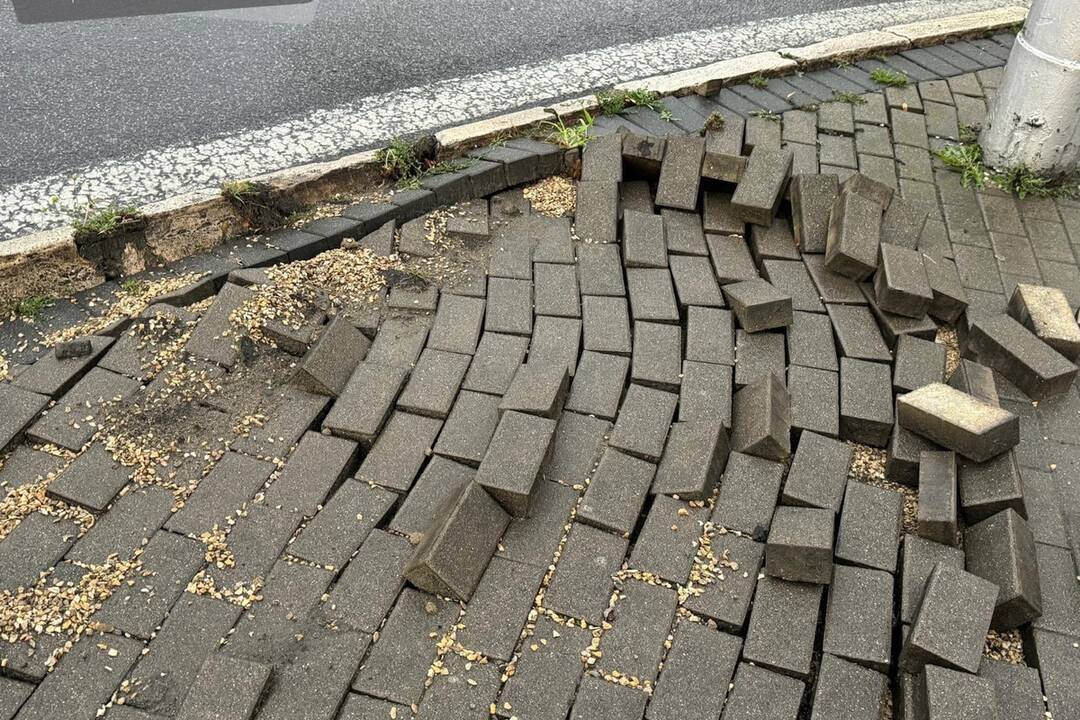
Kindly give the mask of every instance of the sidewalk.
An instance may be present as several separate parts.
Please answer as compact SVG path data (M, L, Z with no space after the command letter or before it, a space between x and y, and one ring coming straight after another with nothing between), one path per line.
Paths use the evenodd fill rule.
M597 119L582 155L524 138L476 150L468 167L263 238L252 238L43 310L37 320L0 324L0 405L0 487L0 717L204 718L213 711L239 718L787 719L947 718L956 706L976 717L1074 718L1080 703L1080 401L1073 364L1005 315L1017 284L1060 288L1068 307L1025 295L1025 308L1051 314L1080 336L1080 202L969 190L930 153L980 125L1014 37L1006 33L728 87L711 97L664 98L660 112L640 107ZM841 182L843 191L844 276L826 268L825 235ZM977 414L975 438L949 436L959 406ZM62 360L53 344L91 335L88 353ZM884 90L870 76L879 67L903 74L911 84ZM946 403L919 394L947 380Z

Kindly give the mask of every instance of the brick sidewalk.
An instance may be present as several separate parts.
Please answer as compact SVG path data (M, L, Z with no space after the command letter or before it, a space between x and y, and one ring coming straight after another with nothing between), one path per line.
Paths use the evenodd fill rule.
M725 89L713 97L664 98L665 114L642 108L598 119L582 156L524 139L477 151L468 169L424 180L424 187L204 255L137 279L168 294L134 321L95 314L133 291L113 283L0 330L13 379L0 385L0 487L0 718L405 718L538 720L808 718L1080 718L1080 401L1072 363L1004 313L1060 323L1040 336L1071 358L1080 348L1074 316L1080 301L1080 203L967 189L930 154L981 123L1013 37L999 34ZM82 330L97 333L77 357L61 360L42 338L69 340ZM906 74L912 85L881 91L869 74L881 66ZM576 198L574 221L547 208ZM700 138L713 112L726 122ZM578 169L581 181L543 180Z

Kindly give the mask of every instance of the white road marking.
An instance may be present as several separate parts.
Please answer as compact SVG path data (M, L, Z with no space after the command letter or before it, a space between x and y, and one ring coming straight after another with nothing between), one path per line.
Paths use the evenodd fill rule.
M372 96L344 106L314 111L302 118L201 143L159 149L72 172L45 177L0 188L0 240L66 223L65 214L47 207L50 198L57 198L56 208L71 209L92 201L143 204L194 190L217 187L223 180L257 175L297 165L329 159L379 145L394 136L441 128L627 81L767 50L802 45L845 34L937 17L1018 4L1015 0L965 0L943 3L938 0L907 0L898 2L758 21L738 26L720 26L570 55L549 61L436 82Z

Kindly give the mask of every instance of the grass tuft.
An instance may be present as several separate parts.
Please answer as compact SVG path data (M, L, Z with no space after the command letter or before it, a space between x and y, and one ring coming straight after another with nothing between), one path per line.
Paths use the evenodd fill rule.
M620 114L630 107L644 107L659 112L663 110L664 106L657 92L641 88L628 90L620 89L601 90L596 93L597 101L602 115L616 115Z
M781 122L782 118L779 114L763 109L760 110L752 111L749 116L759 118L774 122Z
M707 118L705 124L705 129L708 131L722 131L726 124L726 119L723 114L717 111L713 111Z
M1021 165L997 170L984 166L981 146L974 142L965 142L957 145L951 145L934 151L935 155L949 168L961 174L961 183L963 187L982 189L988 185L1015 195L1021 199L1029 197L1048 198L1072 198L1077 196L1078 189L1075 181L1059 182L1041 176L1025 166Z
M594 117L586 110L582 110L582 115L575 124L567 125L564 119L553 108L546 108L545 111L553 116L552 120L543 121L540 126L547 131L547 139L565 148L579 148L585 146L589 138L589 132L594 123Z
M220 189L221 195L226 199L234 203L243 203L247 200L257 195L259 191L258 186L253 182L249 180L227 180L221 184Z
M750 77L747 82L753 87L759 89L765 89L768 84L768 78L758 72Z
M73 219L71 224L76 238L80 239L92 237L107 237L119 230L124 223L142 219L143 215L136 207L131 205L123 206L110 205L99 208L91 202L86 205L81 212Z
M121 282L120 285L121 291L132 296L140 296L147 290L148 286L145 282L134 279L128 279Z
M38 317L44 309L51 304L52 298L41 295L33 295L11 303L8 308L8 314L19 317L26 320L32 320Z
M871 81L889 87L906 87L909 83L909 79L905 74L883 67L879 67L870 72Z
M866 99L857 93L845 91L834 91L833 98L834 101L846 103L853 105L864 105L867 103Z

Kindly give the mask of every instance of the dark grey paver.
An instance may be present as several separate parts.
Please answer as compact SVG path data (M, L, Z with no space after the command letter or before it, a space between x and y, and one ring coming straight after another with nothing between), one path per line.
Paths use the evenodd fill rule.
M836 565L830 589L822 647L823 651L882 672L888 672L891 658L893 578L889 573L877 570Z
M810 675L814 645L823 586L806 583L797 583L766 576L758 580L743 652L743 660L803 680Z
M499 333L485 332L481 337L468 371L462 383L462 389L501 395L506 392L519 366L524 360L529 343L527 338Z
M665 390L676 391L681 382L682 342L682 331L680 326L658 323L636 321L634 325L634 347L631 362L631 379L635 382Z
M944 378L946 357L945 348L937 343L910 336L903 336L898 339L893 375L893 388L896 393L905 393L933 383L942 382Z
M214 715L218 717L245 720L253 716L271 672L271 666L229 656L223 653L217 653L207 658L195 679L177 717L183 720L194 720Z
M604 611L608 606L613 587L612 575L616 572L622 563L628 544L626 539L593 526L575 522L570 527L566 542L543 601L544 607L565 616L582 619L594 625L599 624Z
M791 429L795 437L799 437L803 432L808 430L830 437L838 437L840 432L839 417L839 377L837 372L793 365L788 368L787 379L787 387L791 397Z
M710 260L706 257L700 256L675 255L670 258L670 267L680 307L697 306L724 307L724 300L716 280Z
M416 541L426 532L438 510L449 497L474 478L476 472L473 468L437 455L430 460L415 484L393 516L388 527L392 530Z
M667 247L664 222L661 216L628 209L623 214L623 258L626 267L649 268L662 268L668 266Z
M838 196L831 210L826 248L826 266L831 271L857 281L867 278L877 269L881 229L882 205L872 199L858 193L845 191Z
M575 626L562 626L547 618L539 618L531 637L538 650L524 652L518 662L514 676L505 684L497 702L497 711L502 718L514 716L524 720L563 720L574 701L575 691L583 671L580 653L589 645L592 638L589 631ZM540 637L548 642L539 644Z
M998 595L992 622L992 627L1005 630L1012 629L1029 622L1042 614L1042 600L1034 538L1028 523L1010 507L966 529L964 535L966 570L998 586Z
M785 327L791 323L792 303L791 295L775 287L761 278L724 285L724 293L741 327L748 332L758 332L765 330Z
M554 420L512 411L503 413L487 452L477 471L476 482L482 486L514 517L522 517L528 514L543 467L547 460L556 424Z
M1016 445L1019 439L1019 419L1009 411L991 405L942 383L935 383L897 397L897 418L901 425L939 444L975 461L984 461L994 457Z
M760 225L768 225L773 219L786 190L793 162L793 153L787 149L774 149L758 145L751 151L747 164L732 198L732 206L736 213L746 221Z
M981 363L1001 373L1033 399L1040 399L1062 392L1064 388L1071 384L1076 374L1076 367L1065 358L1040 340L1013 318L1003 315L981 317L970 321L970 328L966 340L968 348L976 352Z
M397 496L389 490L350 480L342 484L322 509L305 527L295 541L288 546L290 554L329 567L341 567L392 507Z
M854 480L849 480L846 492L836 540L836 558L842 562L868 568L882 570L895 574L900 537L903 506L903 497L899 492L877 488Z
M626 300L622 297L584 296L582 300L583 332L584 337L583 346L585 351L593 351L623 355L629 355L632 349L629 316Z
M923 596L927 580L935 567L940 564L959 569L964 568L964 550L932 541L907 532L904 536L902 547L900 607L899 620L906 625L913 623Z
M565 367L571 376L575 374L578 354L580 350L582 331L582 321L577 318L557 317L540 315L535 318L532 338L529 347L529 363L538 366L550 366L556 369L560 366Z
M274 469L274 465L234 452L227 452L211 472L200 481L197 488L188 498L183 507L166 522L165 527L174 532L196 536L211 529L216 525L224 525L225 519L239 509L261 488Z
M741 662L738 667L721 720L794 720L797 716L805 687L804 682L758 667L752 663ZM769 702L762 706L761 698L769 697Z
M936 323L927 315L920 318L911 318L882 310L878 305L872 286L868 283L863 283L860 288L867 300L867 304L874 316L883 337L890 348L894 348L899 338L905 335L911 335L929 340L935 339L938 327Z
M397 395L405 384L407 373L404 369L364 361L358 365L341 395L331 408L323 423L323 428L328 429L333 433L369 445L374 441L389 416Z
M679 321L679 314L670 272L667 268L661 269L634 268L626 270L626 279L629 292L631 311L634 320L652 321L673 323Z
M534 509L529 517L512 519L500 543L498 556L547 568L551 562L553 554L558 545L571 512L578 499L578 493L573 489L555 482L546 481L539 483Z
M984 658L979 671L979 676L990 680L993 685L999 712L999 717L1003 720L1021 720L1028 717L1036 717L1045 712L1045 705L1043 701L1042 687L1038 672L1033 668L1022 665L1015 665L1007 662Z
M543 472L545 479L571 487L582 488L592 472L600 456L605 438L611 428L611 424L605 420L572 412L564 412L559 418L552 444L551 456Z
M581 315L580 301L578 290L576 269L571 265L551 263L534 263L535 285L535 314L575 318Z
M804 254L803 261L815 284L823 301L832 304L845 304L866 305L867 301L859 287L858 283L851 279L833 272L827 268L824 255Z
M358 451L357 445L351 441L315 432L306 432L289 458L285 467L267 490L263 499L264 504L309 516L313 516L354 465Z
M570 716L571 720L640 720L644 715L647 696L638 689L619 685L597 677L586 676L581 679Z
M702 362L684 361L679 401L679 421L702 420L715 420L727 428L731 428L732 384L732 370L730 366Z
M610 446L625 452L654 462L658 461L662 454L668 431L679 398L674 394L636 384L631 384L626 394L609 441Z
M427 457L429 457L442 426L442 420L399 411L395 411L356 472L356 479L366 483L373 483L397 492L408 492Z
M853 449L845 443L811 432L804 432L801 436L784 488L782 501L786 504L824 508L840 514L847 483L847 478L853 455Z
M464 627L457 632L456 639L464 648L481 653L487 657L507 661L511 658L544 574L543 568L495 557L491 561L465 609Z
M1080 330L1065 294L1060 289L1034 285L1018 284L1010 297L1009 306L1009 315L1023 324L1044 342L1067 358L1075 362L1080 354Z
M533 303L531 282L524 280L492 277L488 283L488 302L486 311L484 328L486 332L503 333L515 335L529 335L532 331Z
M66 555L66 560L92 564L104 564L112 553L125 558L157 532L171 512L174 500L172 493L163 487L148 486L139 488L132 488L117 499L108 512L97 518L94 524Z
M580 521L627 537L635 525L656 473L656 466L646 461L609 448L605 450L578 507L577 517Z
M793 233L799 249L804 253L825 253L826 243L831 209L839 193L839 182L836 175L824 175L797 175L792 179L791 188L792 222Z
M704 195L702 219L703 217L703 231L708 235L728 236L732 235L741 236L745 235L746 223L734 210L731 204L731 194L715 191L706 191Z
M880 716L884 698L888 690L889 678L884 674L841 659L824 652L819 668L815 687L811 720L877 720Z
M957 545L959 505L956 462L954 453L950 451L922 451L919 456L918 477L919 494L917 517L919 536L946 545Z
M440 297L438 309L427 342L429 348L450 352L473 355L479 340L485 308L485 301L480 298L466 297L443 292Z
M522 364L518 369L508 389L499 404L500 414L510 411L532 414L553 419L559 414L565 401L569 385L569 376L567 367L557 363L547 363L532 357L530 362Z
M368 363L385 365L402 368L408 370L415 364L423 349L430 329L431 317L424 315L408 314L402 313L386 317L380 325L365 359Z
M66 464L65 458L42 450L38 450L28 445L17 445L6 458L3 466L0 470L0 487L8 491L15 488L53 478ZM10 413L13 406L5 405Z
M758 273L746 242L740 235L721 235L707 234L706 241L718 281L722 285L758 278Z
M830 371L837 371L839 367L837 360L831 321L828 316L813 313L794 311L791 324L787 330L787 342L790 364Z
M765 549L765 573L770 576L790 581L828 585L831 581L833 570L833 540L835 519L832 512L825 509L781 506L775 510Z
M65 468L48 486L48 495L72 504L81 506L95 512L102 512L110 504L117 494L128 483L132 472L118 463L101 443L94 443Z
M31 513L20 521L8 534L0 546L0 569L4 589L13 591L17 588L31 588L36 582L40 574L59 562L78 536L79 528L71 519L57 521L39 513Z
M845 357L841 359L840 378L840 422L841 436L846 439L877 447L883 447L887 445L893 426L893 407L890 369L888 365Z
M818 292L805 266L801 260L766 260L763 264L763 276L776 288L781 292L791 296L791 304L794 311L802 311L820 313L825 313L825 307L822 303Z
M879 267L875 276L874 284L878 306L884 311L916 318L922 317L929 309L933 296L923 265L921 253L913 249L883 242L880 246Z
M379 629L404 583L403 573L413 548L407 539L381 530L374 530L367 536L330 591L326 601L316 610L316 616L326 620L345 630L372 633Z
M304 357L295 377L295 381L310 392L336 397L342 393L358 363L363 360L371 346L371 342L344 317L337 317L324 327L316 342Z
M711 520L715 526L744 533L758 540L764 540L771 523L783 477L784 468L782 464L734 451L730 456Z
M892 354L880 331L872 313L866 306L852 305L828 304L827 308L841 352L845 358L888 363L892 360Z
M755 260L759 265L766 259L796 260L800 258L798 246L796 246L790 222L784 218L776 218L770 226L750 225L750 249Z
M941 667L928 665L916 678L915 701L916 712L928 718L999 717L995 693L992 683L986 679Z
M726 465L729 452L729 443L727 431L719 421L695 420L674 423L652 486L652 493L673 495L690 500L704 500L709 497Z
M763 377L744 387L735 393L733 401L733 419L731 444L732 450L776 461L783 461L790 455L791 413L791 397L784 384L774 373L766 373Z
M698 136L679 136L668 137L657 187L657 205L686 210L693 210L697 208L698 194L705 151L705 139Z
M623 140L624 136L620 133L613 133L609 135L597 137L595 143L591 143L581 150L581 178L588 181L595 180L622 181L623 153Z
M600 243L614 243L617 239L618 219L617 215L619 202L618 195L618 182L610 180L580 181L577 186L575 229L578 236L582 240Z
M425 692L416 716L425 720L486 720L491 717L488 709L494 702L499 692L501 671L495 664L473 662L456 653L449 653L444 661L445 673L438 674Z
M37 442L57 445L67 450L80 451L98 429L94 420L98 417L106 405L117 403L135 393L139 388L139 382L97 367L89 372L26 430L26 436ZM20 426L31 409L35 418L41 405L42 396L28 396L18 394L10 390L4 393L6 399L16 397L14 416L16 420L4 434L18 435Z
M566 409L608 420L614 420L617 414L630 364L626 357L587 350L581 356L578 368L566 402Z
M727 561L714 571L712 581L694 588L685 601L685 606L694 613L713 619L721 629L734 633L741 633L744 626L758 579L764 553L764 545L746 537L718 528L711 541L713 551L717 558L723 558Z
M783 383L785 375L786 360L785 345L785 335L780 332L771 332L749 333L739 328L736 332L736 350L735 381L736 387L740 388L753 383L771 373Z
M666 496L656 496L653 501L640 531L629 559L629 567L654 574L671 582L684 584L688 581L704 522L708 517L708 509L692 506L681 500Z
M579 284L582 295L616 296L625 296L626 292L618 246L612 245L577 243L576 248Z
M457 398L434 446L435 453L474 467L479 465L486 451L499 419L499 397L470 391L462 391Z
M235 364L239 356L238 337L230 319L230 315L253 296L253 291L227 282L218 294L211 307L202 317L191 334L185 346L185 351L191 356L212 361L227 368Z
M730 365L734 365L734 337L731 311L718 308L692 306L687 309L687 323L686 360L696 362L716 363Z
M607 619L612 627L602 635L599 647L601 656L598 662L600 669L610 672L614 670L627 675L651 682L655 680L664 651L664 643L667 636L676 610L677 598L675 590L656 585L633 581L628 581L622 586L620 595Z
M648 720L716 720L723 705L728 686L739 658L742 640L738 637L714 630L703 624L682 620L675 629L674 636L647 710ZM702 658L709 658L707 663L702 662Z
M667 245L667 252L671 254L703 256L707 256L708 252L705 244L701 216L697 213L665 208L661 213Z
M533 275L532 260L534 248L534 244L519 234L514 234L506 237L499 237L499 243L493 249L487 272L489 278L502 278L532 281ZM524 224L524 220L517 222L511 221L507 226L513 228L519 228Z

